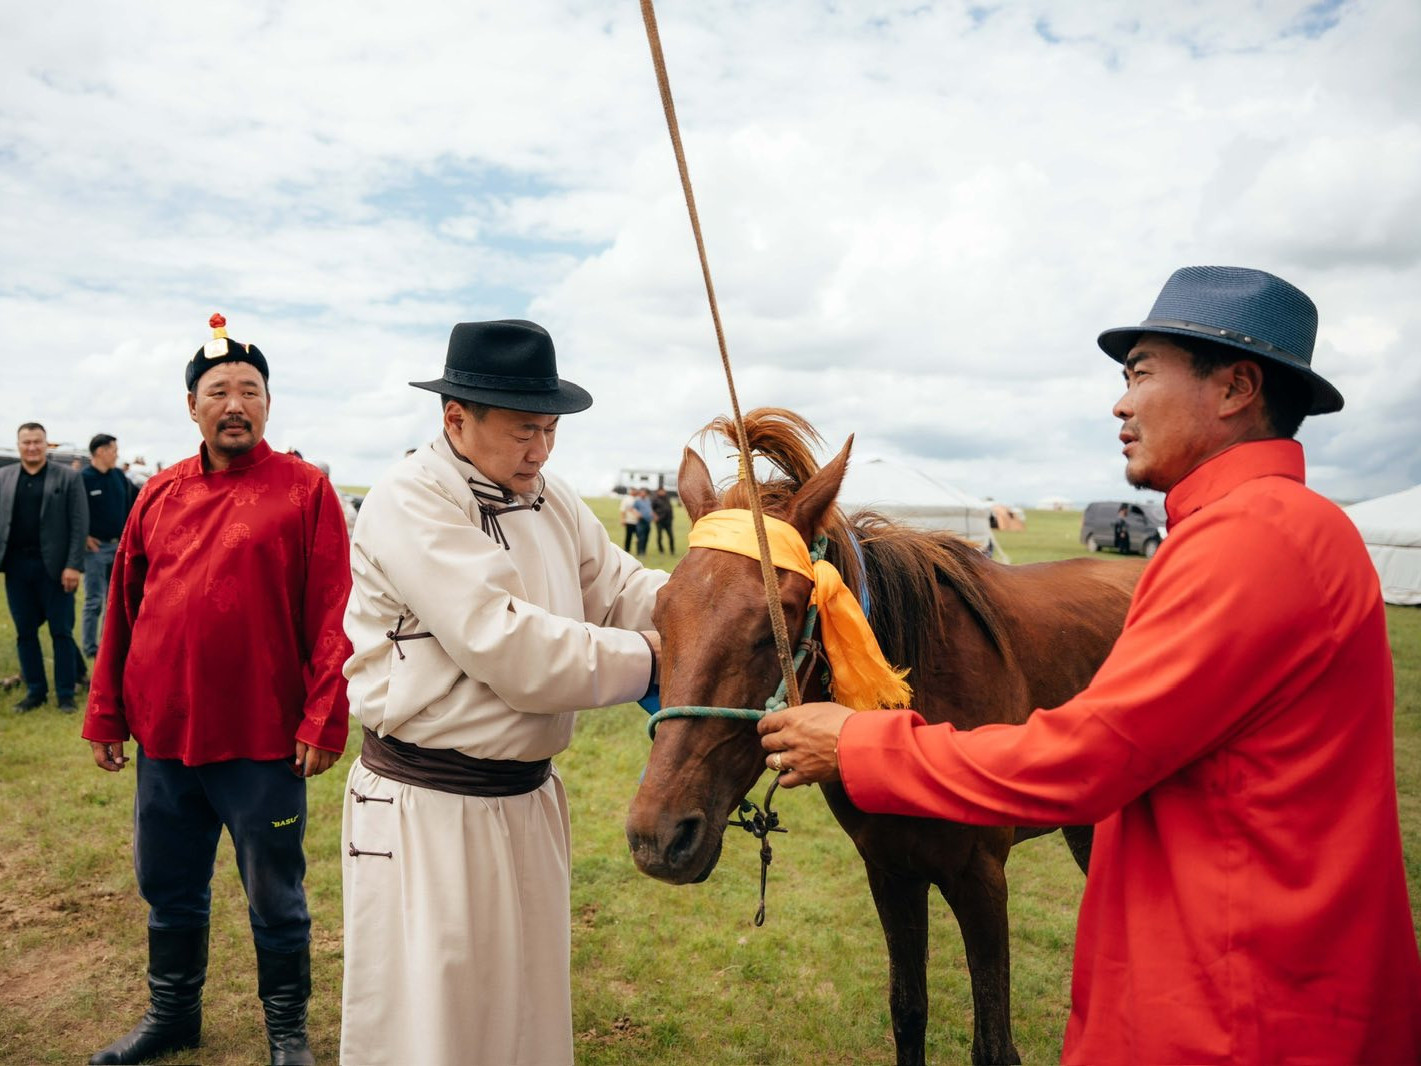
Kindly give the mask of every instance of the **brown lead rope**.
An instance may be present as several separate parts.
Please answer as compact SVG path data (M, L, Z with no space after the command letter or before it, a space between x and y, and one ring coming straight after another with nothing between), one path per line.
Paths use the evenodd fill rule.
M751 455L738 400L688 169L682 144L652 0L641 0L641 7L663 106L698 253L729 393L738 439L741 469L748 484L753 522L759 549L761 570L788 706L797 706L801 701L793 660L793 655L765 529L763 511L756 488Z

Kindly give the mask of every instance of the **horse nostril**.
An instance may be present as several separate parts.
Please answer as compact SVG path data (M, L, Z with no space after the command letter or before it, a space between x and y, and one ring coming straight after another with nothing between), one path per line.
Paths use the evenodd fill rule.
M675 832L666 851L667 862L674 867L680 866L694 854L705 821L701 816L695 815L684 819L677 824Z

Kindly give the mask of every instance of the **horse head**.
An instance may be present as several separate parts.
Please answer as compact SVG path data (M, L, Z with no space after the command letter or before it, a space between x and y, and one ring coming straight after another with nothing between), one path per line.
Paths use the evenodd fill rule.
M661 637L661 699L663 706L763 709L782 678L759 560L711 548L691 547L658 597L653 619ZM643 780L631 804L625 828L634 860L643 873L673 883L702 882L718 862L728 819L766 768L754 720L697 717L669 719L658 724ZM852 437L832 462L817 470L808 450L793 443L814 430L787 411L753 411L744 419L752 446L790 476L785 480L758 486L766 513L790 523L808 544L825 525L838 517L834 503L847 463ZM749 505L745 481L718 495L703 459L689 448L685 449L677 486L692 523L714 510ZM791 641L796 639L806 620L812 588L809 578L780 569L777 573L780 599ZM734 426L722 418L710 427L731 436Z

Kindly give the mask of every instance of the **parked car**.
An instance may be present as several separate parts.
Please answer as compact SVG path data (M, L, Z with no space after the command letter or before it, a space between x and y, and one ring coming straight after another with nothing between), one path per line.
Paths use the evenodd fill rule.
M1152 557L1166 535L1166 517L1163 506L1157 503L1133 503L1126 501L1099 501L1088 504L1084 512L1079 540L1091 551L1106 549Z

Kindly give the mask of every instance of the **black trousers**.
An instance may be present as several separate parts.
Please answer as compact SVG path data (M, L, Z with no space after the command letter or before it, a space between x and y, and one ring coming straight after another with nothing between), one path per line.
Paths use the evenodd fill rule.
M75 593L64 591L60 582L49 576L40 558L11 557L5 573L6 596L16 631L18 659L28 696L42 700L47 697L48 686L39 636L40 625L48 623L53 651L56 695L60 700L73 699L78 669L78 648L73 636L75 616Z
M156 929L189 929L209 924L211 889L217 846L224 825L232 837L238 870L247 895L253 938L259 948L284 954L299 950L309 942L310 918L302 883L306 867L303 844L307 813L306 780L296 776L287 760L261 761L240 759L187 767L178 759L149 759L138 748L134 824L134 860L140 894L150 907L149 926Z

